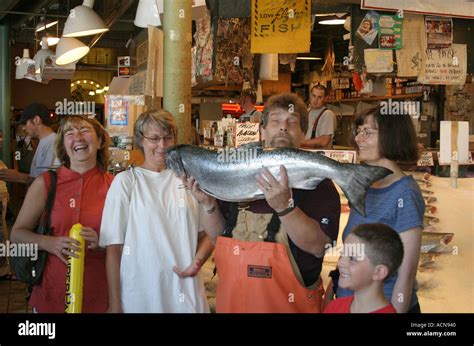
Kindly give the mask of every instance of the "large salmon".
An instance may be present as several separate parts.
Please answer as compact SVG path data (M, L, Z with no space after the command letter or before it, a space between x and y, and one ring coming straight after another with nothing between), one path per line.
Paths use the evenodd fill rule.
M235 202L251 201L258 199L264 199L264 195L256 185L256 176L265 166L278 179L280 179L279 167L284 164L288 173L290 188L308 190L315 189L322 180L331 179L340 186L351 204L361 215L365 215L365 197L367 188L374 182L393 172L383 167L357 164L341 163L314 152L291 148L265 148L255 145L248 145L239 149L222 150L217 152L196 146L186 145L178 145L168 149L166 161L168 166L178 176L184 174L194 177L198 182L202 190L220 200Z

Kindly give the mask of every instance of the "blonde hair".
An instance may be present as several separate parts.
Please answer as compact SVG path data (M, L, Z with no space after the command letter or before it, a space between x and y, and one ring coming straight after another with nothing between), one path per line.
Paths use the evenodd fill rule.
M64 146L64 136L65 132L82 122L87 122L92 126L100 142L100 146L97 150L97 166L102 172L106 172L108 168L110 154L109 147L111 142L108 134L104 128L96 119L92 119L79 115L70 115L61 120L55 142L55 149L57 157L64 166L70 168L70 160L68 155Z
M133 138L135 146L139 148L143 154L143 145L144 133L148 128L152 124L163 130L165 132L174 136L176 140L178 132L176 122L172 114L165 110L149 110L139 115L139 116L134 126L134 138Z

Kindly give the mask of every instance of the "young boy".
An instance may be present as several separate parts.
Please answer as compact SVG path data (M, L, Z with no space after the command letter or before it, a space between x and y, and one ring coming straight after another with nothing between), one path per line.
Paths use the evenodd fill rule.
M396 313L395 307L384 297L383 284L384 280L392 275L401 265L404 253L403 244L398 233L385 224L375 223L373 224L362 224L354 228L345 240L343 253L339 259L338 266L340 274L339 281L340 286L354 291L354 296L343 297L332 301L326 306L324 313Z

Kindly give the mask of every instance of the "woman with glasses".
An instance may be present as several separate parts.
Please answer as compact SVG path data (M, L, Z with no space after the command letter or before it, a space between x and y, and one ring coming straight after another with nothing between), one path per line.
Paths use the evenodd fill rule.
M152 110L141 114L134 125L134 142L144 155L145 160L142 166L117 174L107 196L102 219L100 245L107 247L107 276L109 288L109 312L166 313L209 312L202 280L196 275L212 251L212 244L200 227L199 216L202 207L182 183L166 165L166 150L176 144L177 130L175 120L169 112Z
M380 106L367 110L355 119L354 138L360 161L370 165L382 166L390 169L393 173L373 184L368 190L365 204L366 218L360 214L352 207L347 225L344 230L343 237L344 240L355 226L367 223L383 223L391 227L399 233L404 245L404 257L398 272L387 279L384 284L384 293L386 297L393 305L399 313L408 312L421 312L416 295L415 284L421 244L421 235L423 227L424 203L420 189L412 176L406 176L398 164L402 162L415 162L418 158L418 150L415 131L410 115L382 114ZM351 280L351 272L349 267L340 269L339 280ZM352 295L351 291L339 287L337 291L337 297Z
M49 253L44 269L42 280L39 285L34 286L29 304L35 312L59 313L65 311L67 259L70 256L78 257L73 252L79 250L79 242L69 237L69 231L74 224L79 223L83 225L81 234L86 241L83 298L82 312L106 312L108 306L106 269L105 264L105 252L98 248L102 211L107 193L114 177L107 172L110 140L108 134L98 121L77 115L69 115L62 120L55 140L55 152L62 165L56 172L57 176L56 192L51 215L52 235L40 235L33 232L46 207L46 201L51 184L50 172L46 172L36 178L30 187L12 231L11 240L17 243L37 244L39 250L45 250Z

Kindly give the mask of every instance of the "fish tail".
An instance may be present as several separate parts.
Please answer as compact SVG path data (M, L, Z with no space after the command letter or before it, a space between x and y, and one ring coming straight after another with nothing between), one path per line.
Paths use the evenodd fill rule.
M368 189L372 183L383 178L393 172L386 168L378 166L373 166L362 164L344 164L345 170L344 174L342 174L336 183L340 186L350 203L351 207L355 208L361 215L365 216L365 197Z

